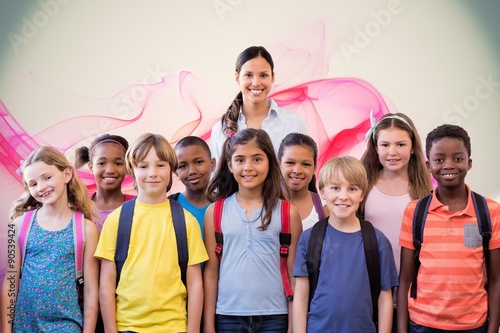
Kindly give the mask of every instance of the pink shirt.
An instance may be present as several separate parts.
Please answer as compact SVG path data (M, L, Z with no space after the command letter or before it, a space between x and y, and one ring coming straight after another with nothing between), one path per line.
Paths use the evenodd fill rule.
M365 220L369 221L385 235L389 240L392 246L395 261L398 274L400 269L400 253L399 238L404 211L407 205L411 200L410 194L406 194L401 196L390 196L382 193L374 186L368 195L365 206Z
M99 218L95 223L98 229L99 233L102 231L102 228L105 221L109 214L115 210L116 209L106 210L102 210L98 209L99 214ZM124 194L125 198L124 202L129 200L135 198L135 196L127 194ZM95 192L90 195L91 200L95 196Z

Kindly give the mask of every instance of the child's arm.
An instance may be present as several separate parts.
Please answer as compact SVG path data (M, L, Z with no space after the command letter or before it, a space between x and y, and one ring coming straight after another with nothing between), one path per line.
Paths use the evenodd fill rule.
M392 291L391 289L381 290L378 300L378 331L376 332L383 333L390 333L392 329L393 309L393 304Z
M114 262L105 259L101 259L101 266L100 278L99 295L100 305L104 326L106 332L117 332L116 317L116 266Z
M15 310L15 304L19 288L19 283L21 263L21 253L18 241L17 226L20 220L18 219L8 224L7 243L7 262L4 280L2 284L1 299L1 331L5 333L11 333Z
M200 324L202 315L203 307L203 282L200 263L195 265L188 266L186 272L186 278L188 302L187 316L188 320L188 326L187 333L200 333Z
M84 326L83 333L94 333L98 314L98 292L99 284L98 286L99 272L99 261L93 256L97 245L99 235L96 225L89 220L85 220L85 242L83 267L84 277Z
M297 244L301 233L302 233L302 223L299 212L295 206L291 205L290 208L290 221L291 243L289 247L289 251L287 261L288 275L290 279L292 290L295 290L295 279L293 276L293 271L295 263L296 255ZM291 333L293 324L293 306L294 302L288 302L288 332Z
M298 211L296 207L290 204L290 225L291 239L291 243L289 247L289 252L287 260L288 273L291 278L292 286L293 288L294 284L293 271L296 258L296 253L298 241L302 232L302 222Z
M295 277L295 286L293 306L293 322L292 327L294 333L306 333L307 329L307 318L309 298L309 279L307 276Z
M489 263L488 290L488 317L489 315L488 333L498 333L500 324L500 256L500 249L493 249L495 250L490 250Z
M206 263L205 261L203 280L205 297L204 295L203 324L205 333L215 333L215 313L218 290L219 268L219 259L215 253L216 243L213 216L213 204L208 207L208 208L205 214L204 223L204 240L209 259Z
M402 247L401 250L400 269L399 282L399 286L397 292L397 317L398 333L407 333L409 326L408 299L408 292L413 278L414 272L414 259L415 251L407 248Z

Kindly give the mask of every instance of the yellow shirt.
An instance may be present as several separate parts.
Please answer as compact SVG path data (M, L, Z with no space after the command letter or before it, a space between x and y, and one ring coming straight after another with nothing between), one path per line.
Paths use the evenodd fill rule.
M169 202L153 205L143 203L136 201L131 232L129 251L121 273L119 285L116 290L116 315L117 327L119 331L128 330L143 332L182 332L187 330L187 320L186 303L187 291L181 280L175 235ZM118 223L121 207L108 216L103 228L95 254L98 258L114 261ZM194 217L184 209L186 225L189 258L188 265L194 265L206 261L208 257L201 236L199 225Z

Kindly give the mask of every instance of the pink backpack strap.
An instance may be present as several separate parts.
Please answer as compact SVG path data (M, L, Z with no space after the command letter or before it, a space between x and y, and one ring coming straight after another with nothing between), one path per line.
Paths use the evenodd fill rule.
M84 216L81 212L77 211L73 211L73 216L72 220L73 224L74 242L75 265L76 279L79 282L83 282L83 263L85 239L85 229Z
M34 219L38 210L31 210L26 212L25 212L22 219L18 238L20 250L21 250L21 269L23 265L25 257L27 241L30 230Z

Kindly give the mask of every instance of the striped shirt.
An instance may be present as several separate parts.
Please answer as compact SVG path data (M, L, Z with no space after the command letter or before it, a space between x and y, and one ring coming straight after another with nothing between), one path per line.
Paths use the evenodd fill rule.
M410 319L420 325L447 330L467 330L480 327L487 320L487 294L485 288L486 279L482 241L477 222L476 215L469 188L467 185L469 196L467 205L464 210L453 213L437 199L435 190L429 208L424 230L423 239L420 256L421 265L418 274L417 299L408 297L408 307ZM412 222L417 200L409 203L404 213L400 237L400 246L414 250L413 241ZM500 248L500 205L492 199L486 199L491 218L492 230L492 236L489 245L491 250Z

